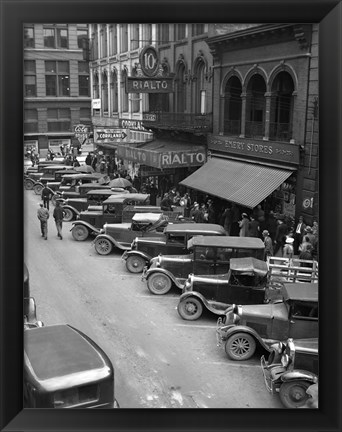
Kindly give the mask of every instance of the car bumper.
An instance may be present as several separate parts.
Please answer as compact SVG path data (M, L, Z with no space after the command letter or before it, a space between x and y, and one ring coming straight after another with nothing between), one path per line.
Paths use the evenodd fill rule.
M279 391L280 386L282 382L280 377L286 370L283 366L279 364L269 365L265 359L265 356L261 356L261 366L263 373L265 385L268 391L273 394Z

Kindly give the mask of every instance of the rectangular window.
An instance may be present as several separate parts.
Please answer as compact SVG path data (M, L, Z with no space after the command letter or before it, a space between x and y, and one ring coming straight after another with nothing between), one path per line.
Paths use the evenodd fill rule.
M139 24L133 24L132 27L131 47L131 49L137 49L139 46Z
M120 52L127 52L128 50L128 24L122 24L120 27L120 37L121 41Z
M101 26L100 35L100 49L101 57L107 57L107 27L105 24Z
M132 96L132 110L135 114L136 113L140 111L140 93L133 93Z
M25 27L24 30L24 47L27 48L34 48L35 44L34 43L34 27Z
M91 123L91 112L90 108L80 108L80 121L83 123Z
M36 65L34 60L27 60L25 61L24 62L24 96L29 97L36 96Z
M63 109L51 108L47 110L47 118L48 132L60 132L67 131L67 132L71 131L71 118L70 109L67 108Z
M82 61L78 62L79 85L79 96L90 96L90 89L89 68L89 63L87 62L80 62Z
M84 47L84 40L87 41L88 37L88 33L87 29L77 29L77 38L78 48L83 49Z
M117 25L111 25L109 29L109 43L110 49L109 53L110 55L114 55L117 54Z
M186 24L177 24L176 27L176 40L181 40L185 38L186 36Z
M56 26L51 25L43 28L44 46L45 48L66 49L68 48L68 31L66 25L62 25Z
M193 36L196 36L201 35L205 33L205 25L203 24L192 24L192 30Z
M46 61L45 64L46 93L46 96L70 96L70 87L69 66L69 62L65 61Z
M169 24L159 24L158 27L158 42L161 44L170 42L169 41Z
M24 112L24 133L33 133L38 132L38 113L36 109L25 109Z

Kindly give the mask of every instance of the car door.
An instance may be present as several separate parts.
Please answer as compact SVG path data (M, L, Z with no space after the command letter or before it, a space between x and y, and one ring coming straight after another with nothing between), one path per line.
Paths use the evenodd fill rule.
M194 252L194 258L193 271L195 275L215 275L215 259L216 251L214 247L202 246L196 246Z
M216 254L215 269L214 267L215 274L223 274L228 273L230 266L230 259L233 257L234 251L232 248L226 247L220 247L216 248Z
M161 245L160 246L160 251L159 253L166 255L179 255L188 254L188 251L186 245L186 237L185 233L178 233L180 232L174 233L171 232L166 234L166 240L165 244Z
M311 338L318 337L318 317L317 310L319 305L308 302L296 302L291 303L290 318L289 337L296 339L303 338Z

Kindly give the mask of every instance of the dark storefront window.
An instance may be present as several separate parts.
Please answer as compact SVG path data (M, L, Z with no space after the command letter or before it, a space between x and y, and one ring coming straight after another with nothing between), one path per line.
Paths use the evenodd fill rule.
M71 116L69 108L48 108L47 111L47 116L48 132L67 132L71 131Z
M31 97L36 96L36 64L34 60L25 60L24 63L24 96L27 97Z
M70 96L70 87L69 80L70 82L69 71L69 62L65 61L46 61L45 64L46 96Z

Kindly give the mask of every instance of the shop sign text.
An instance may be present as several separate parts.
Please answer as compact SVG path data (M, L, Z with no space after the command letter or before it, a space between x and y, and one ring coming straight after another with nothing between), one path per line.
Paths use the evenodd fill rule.
M155 78L147 78L127 77L126 86L126 92L129 93L169 93L173 92L173 78L167 78L163 77Z

